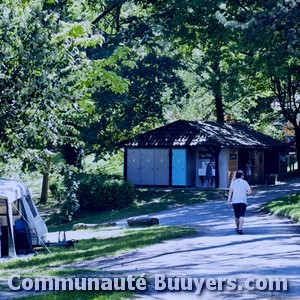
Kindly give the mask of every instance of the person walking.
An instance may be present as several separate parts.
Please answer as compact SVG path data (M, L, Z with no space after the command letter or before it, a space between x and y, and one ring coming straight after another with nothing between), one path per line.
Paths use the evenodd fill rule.
M251 188L246 180L244 180L244 175L243 171L239 170L236 173L236 179L231 183L228 195L228 199L227 203L229 207L233 206L234 213L235 217L236 229L237 233L241 235L243 234L243 230L242 230L244 222L244 218L246 210L247 204L247 196L251 194L252 192Z
M213 171L215 167L214 162L214 161L212 158L208 164L207 163L206 172L206 177L205 177L207 181L207 186L210 187L212 186L213 180Z
M246 165L245 172L245 179L249 184L250 180L249 182L251 175L251 164L249 160Z

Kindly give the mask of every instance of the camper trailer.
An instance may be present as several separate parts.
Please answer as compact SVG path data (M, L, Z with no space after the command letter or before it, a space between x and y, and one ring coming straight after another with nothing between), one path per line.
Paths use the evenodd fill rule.
M1 257L7 256L11 257L15 257L19 254L27 254L33 252L33 247L43 245L46 240L48 230L46 225L39 214L26 185L21 182L4 179L0 179L0 249Z

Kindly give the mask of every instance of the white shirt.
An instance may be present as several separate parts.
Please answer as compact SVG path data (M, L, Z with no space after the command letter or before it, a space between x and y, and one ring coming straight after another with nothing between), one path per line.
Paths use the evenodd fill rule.
M247 204L247 191L250 190L250 187L247 181L241 178L235 180L231 183L230 188L232 191L232 203L243 203Z

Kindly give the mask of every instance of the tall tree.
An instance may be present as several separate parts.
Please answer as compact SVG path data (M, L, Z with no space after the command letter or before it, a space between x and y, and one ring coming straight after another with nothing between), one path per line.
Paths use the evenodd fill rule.
M240 51L245 54L245 62L248 64L247 75L256 78L256 94L263 93L268 97L264 98L256 98L260 101L269 101L274 110L280 111L285 120L291 122L295 129L297 152L297 158L300 162L300 126L299 122L300 112L300 31L300 3L297 1L270 0L266 1L231 1L232 4L224 14L226 20L225 25L233 28L240 33L239 46ZM274 100L270 102L270 97Z
M109 88L116 92L124 92L129 84L112 71L108 70L108 66L116 62L115 57L108 57L104 60L90 60L85 53L87 48L102 44L104 37L100 34L94 34L91 22L85 21L67 21L66 13L66 2L34 0L28 1L11 1L7 0L1 2L0 31L0 57L1 61L0 72L0 103L1 107L0 116L0 136L1 140L0 157L4 160L9 156L27 157L26 161L35 161L42 171L46 180L49 169L49 153L60 149L64 144L69 144L75 147L80 143L80 129L87 124L94 107L90 94L93 88L104 86ZM119 52L119 58L124 54ZM42 194L47 195L44 189ZM47 189L47 184L42 185Z
M141 130L151 128L164 122L163 117L163 109L166 103L172 103L179 100L186 90L180 77L177 72L182 66L174 53L168 52L170 46L158 34L161 30L149 16L148 8L139 4L143 1L105 1L101 7L96 6L90 9L94 14L92 22L97 30L106 37L102 46L90 50L88 54L90 59L104 59L117 51L128 49L128 60L122 65L116 64L109 67L129 83L128 91L117 95L110 90L102 87L98 89L93 93L96 109L96 115L90 128L86 128L83 132L83 137L91 152L95 152L100 156L117 149L119 141ZM167 91L169 96L167 100L163 96Z
M224 1L213 1L203 0L201 1L146 1L148 5L152 8L152 18L161 26L164 37L170 39L174 47L173 49L181 54L183 59L188 62L187 66L192 66L202 79L199 89L204 87L213 96L214 112L215 119L219 122L224 122L227 102L232 101L228 97L228 86L234 82L238 86L238 74L234 73L231 67L234 56L230 56L232 46L235 42L232 38L232 31L226 29L220 21L218 13L220 9L224 6Z

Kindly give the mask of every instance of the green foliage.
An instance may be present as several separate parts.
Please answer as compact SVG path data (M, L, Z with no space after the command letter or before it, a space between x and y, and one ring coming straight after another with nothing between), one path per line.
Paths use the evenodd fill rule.
M78 68L73 60L78 59L78 54L71 49L64 47L62 43L58 42L55 37L59 30L59 22L55 12L39 5L39 1L32 2L23 11L19 10L18 4L10 6L6 3L2 9L8 13L2 15L0 25L2 36L0 44L2 66L0 83L2 91L1 101L4 114L1 118L1 135L3 151L7 150L11 153L22 153L24 148L43 149L49 144L58 145L58 137L64 137L68 130L65 125L73 114L71 104L76 101L76 97L71 99L69 93L70 88L75 84L71 82L75 79L73 72Z
M86 82L93 82L94 117L91 126L82 129L82 138L86 145L87 154L96 153L98 159L117 150L119 142L131 135L153 127L163 122L163 108L166 103L173 103L179 100L186 90L176 70L183 68L175 54L169 51L169 46L161 37L157 38L160 29L148 17L148 8L140 2L122 0L118 1L104 1L102 8L98 1L86 1L91 5L76 4L84 10L84 14L91 16L101 16L95 24L95 32L101 32L105 37L105 41L101 47L90 48L87 53L93 67L99 71L85 78ZM123 78L122 84L118 85L114 83L119 78ZM164 93L169 90L169 98L163 98ZM113 81L115 88L110 87ZM104 72L106 76L100 76Z
M201 1L160 1L156 1L151 3L153 19L161 26L163 35L170 40L173 46L172 50L177 51L184 63L188 71L192 71L197 76L194 88L189 91L197 97L193 90L198 89L204 90L206 100L199 110L205 109L207 116L214 117L219 121L224 121L225 107L226 102L231 102L229 95L233 95L228 90L229 87L231 92L239 87L239 74L233 71L236 67L239 57L233 53L234 49L234 44L233 33L222 25L218 18L218 12L223 1L210 1L205 0Z
M66 173L64 177L64 185L63 196L61 201L60 210L60 216L63 222L68 222L72 221L74 213L79 209L80 205L77 197L78 185L79 185L78 176L77 172L73 169L72 168L68 168Z
M299 39L297 34L299 26L299 5L294 1L280 1L276 0L260 1L202 1L147 1L149 14L148 18L153 20L157 27L161 26L161 30L157 31L163 39L170 41L172 51L179 53L189 73L183 74L184 80L187 84L190 97L185 97L174 109L171 104L165 109L165 114L169 120L183 116L189 119L199 118L222 120L222 115L227 114L237 120L249 123L260 129L268 127L270 123L281 122L285 119L295 124L295 118L300 108L298 98L294 96L298 91L298 56ZM266 130L274 136L278 130L274 126Z
M83 163L83 169L85 173L96 173L94 174L103 173L110 174L114 175L123 176L123 168L124 170L123 163L124 155L123 151L119 150L116 154L105 157L103 159L97 160L96 161L96 157L94 154L86 156Z
M87 144L91 145L91 151L96 152L99 157L108 152L115 150L120 140L124 139L135 132L151 128L157 124L162 122L163 115L162 114L164 103L162 100L163 93L168 87L172 89L174 95L169 98L176 98L175 94L180 95L186 90L179 81L171 81L170 77L175 76L173 69L179 65L166 57L159 58L149 54L141 60L137 61L136 67L132 68L125 67L121 69L122 74L131 84L127 92L122 94L116 95L107 90L102 89L93 95L96 102L96 110L100 118L94 122L90 128L85 131L84 139ZM172 100L168 99L169 104Z
M240 52L244 52L244 61L248 67L243 70L245 74L253 78L253 88L256 95L265 95L255 99L257 103L267 101L272 97L273 99L271 115L277 112L282 116L277 119L283 119L292 123L295 129L296 142L297 148L297 158L300 159L300 129L298 117L300 112L300 101L299 97L300 87L300 70L299 66L300 58L299 28L300 24L300 7L298 1L287 1L270 0L266 1L252 1L242 6L240 3L231 5L231 9L223 13L225 27L233 27L239 38L237 44ZM262 115L266 112L262 110Z
M103 211L120 209L128 206L133 203L136 197L136 192L134 186L130 183L120 178L111 175L101 174L81 174L79 182L79 187L77 193L77 197L79 201L81 209Z
M68 144L77 148L84 145L80 142L80 131L83 127L87 127L94 113L94 102L91 97L94 89L102 87L117 93L124 93L128 87L128 82L114 72L114 66L121 64L128 51L125 47L120 47L104 59L89 59L87 55L87 49L99 47L103 44L104 39L102 33L95 33L91 21L83 20L77 16L73 20L68 15L68 11L74 3L69 2L33 0L31 1L5 1L1 2L0 31L0 57L1 61L0 78L1 97L0 130L1 145L0 150L0 159L6 159L10 156L26 157L26 166L31 165L43 171L45 163L45 153L57 153L63 145ZM126 60L126 66L131 64Z
M60 202L62 199L63 191L63 187L61 183L56 180L56 181L50 183L49 185L49 189L53 198L57 201Z
M0 17L0 106L0 159L5 162L11 157L23 157L22 170L46 172L50 161L61 151L67 164L76 163L78 168L84 155L94 153L97 160L116 151L121 140L171 120L182 118L191 119L208 119L222 121L227 114L275 137L280 137L276 125L290 119L296 130L298 160L300 161L300 129L297 115L300 111L299 96L300 89L299 48L300 7L297 1L270 0L264 1L214 1L206 0L192 1L182 0L150 1L112 0L98 1L94 0L46 1L39 0L17 1L3 0L0 5L2 13ZM76 208L75 192L77 182L73 187L66 174L72 192L68 197ZM68 201L63 211L68 211ZM112 182L107 189L112 190Z

